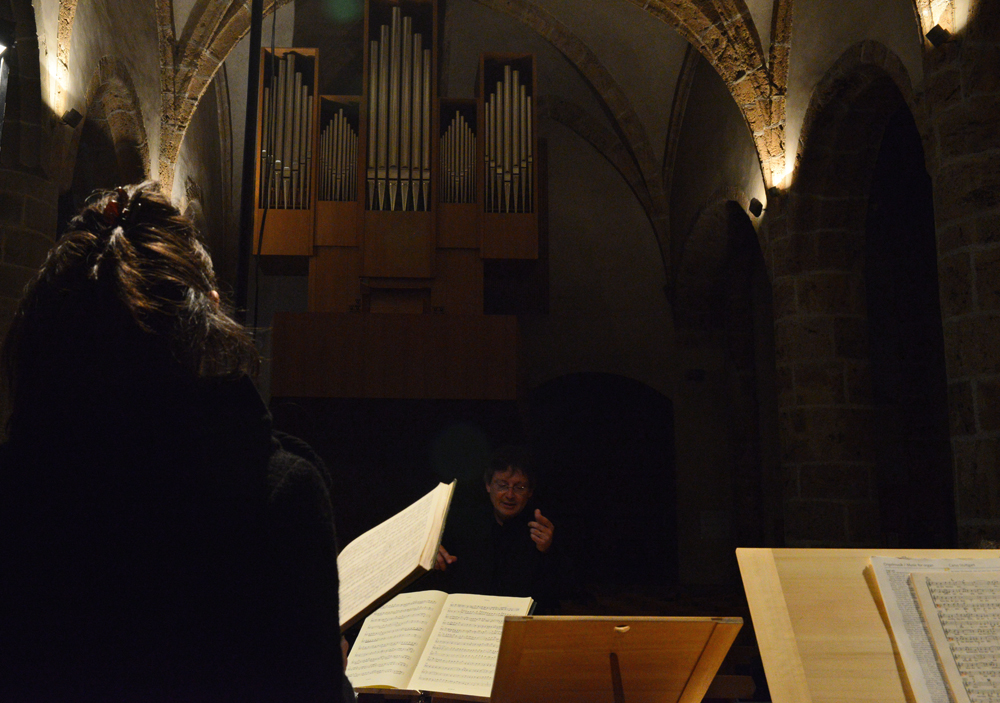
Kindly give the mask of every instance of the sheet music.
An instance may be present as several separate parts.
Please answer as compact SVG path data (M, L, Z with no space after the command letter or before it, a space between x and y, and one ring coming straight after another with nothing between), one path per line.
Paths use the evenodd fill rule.
M910 685L917 703L951 703L951 698L917 602L916 596L910 584L909 574L916 572L950 572L969 573L1000 570L1000 559L916 559L881 557L871 557L872 568L888 615L893 637L899 650Z
M339 592L340 623L344 624L371 603L405 579L419 564L442 489L448 491L448 486L442 484L388 520L357 538L340 553L337 562L340 585Z
M412 687L419 690L489 697L492 689L504 619L508 615L527 615L531 605L531 599L453 594L442 612L412 681Z
M447 597L445 593L438 591L419 592L399 594L366 619L348 659L347 676L355 688L370 686L401 688L410 688L410 679L436 619Z
M927 623L930 635L951 690L958 703L995 703L1000 701L1000 576L996 574L914 573L911 580Z

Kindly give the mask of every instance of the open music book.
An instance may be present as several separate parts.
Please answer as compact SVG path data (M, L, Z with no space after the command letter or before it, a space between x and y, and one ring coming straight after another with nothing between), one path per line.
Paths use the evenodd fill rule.
M917 703L965 703L1000 699L1000 559L917 559L871 557L872 570L911 690Z
M347 676L355 688L392 688L415 692L458 695L464 698L488 700L491 692L505 616L527 616L533 604L533 599L462 594L448 595L438 590L399 594L366 619L348 659Z
M361 535L345 547L338 557L340 624L343 631L369 614L415 579L433 568L455 484L454 480L450 485L442 483L420 499L384 522Z

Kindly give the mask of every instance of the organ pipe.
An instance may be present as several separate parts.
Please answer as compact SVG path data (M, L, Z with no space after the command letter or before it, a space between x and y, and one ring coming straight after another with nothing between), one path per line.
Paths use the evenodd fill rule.
M318 199L326 201L354 201L357 197L355 178L356 174L357 147L358 139L357 133L343 107L339 107L335 114L321 125L319 177L320 182Z
M441 201L447 203L475 203L475 132L457 109L441 139L440 146L440 173Z
M430 137L431 51L423 47L421 34L413 32L412 17L402 15L399 7L393 7L389 24L380 26L378 40L372 40L369 45L368 118L367 204L370 210L430 210Z
M504 65L501 79L496 82L494 90L485 98L484 143L483 163L487 181L484 190L485 208L487 212L510 213L525 213L533 211L533 155L532 100L518 70L509 65Z
M310 207L310 188L313 163L314 138L312 126L312 118L315 102L310 83L304 79L303 65L296 66L296 57L301 62L309 60L290 52L274 61L272 70L263 90L260 155L261 159L259 204L278 209L304 209Z

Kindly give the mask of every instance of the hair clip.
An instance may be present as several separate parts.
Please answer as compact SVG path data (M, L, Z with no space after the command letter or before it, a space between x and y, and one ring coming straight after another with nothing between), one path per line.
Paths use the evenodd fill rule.
M103 211L103 216L108 226L113 227L118 225L120 219L126 215L128 210L128 195L124 188L120 187L115 190L115 196L108 200Z

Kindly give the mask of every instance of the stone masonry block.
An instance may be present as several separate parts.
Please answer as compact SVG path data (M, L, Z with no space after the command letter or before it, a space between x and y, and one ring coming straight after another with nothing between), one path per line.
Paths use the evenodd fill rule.
M953 442L955 465L956 516L959 520L1000 518L1000 500L998 500L998 482L997 461L1000 457L1000 439L987 439Z
M1000 378L991 378L978 381L976 385L977 404L979 424L979 431L984 432L993 432L1000 431Z
M843 314L860 315L865 314L864 302L858 294L860 286L854 279L860 277L852 272L836 271L820 271L801 275L796 278L797 299L800 311L807 314Z
M774 279L772 290L772 305L773 315L775 319L781 319L796 314L799 310L796 302L795 293L795 277L786 277L788 276Z
M976 433L975 407L972 386L969 381L957 381L948 384L948 400L950 433L951 437L969 436Z
M941 254L946 256L951 253L956 249L967 246L975 241L976 237L976 226L974 222L959 222L938 228L938 249ZM941 264L939 260L939 272Z
M787 365L779 365L776 370L776 384L778 396L778 405L782 408L791 408L794 404L793 366Z
M46 237L37 232L20 228L7 228L4 233L3 240L3 262L32 269L38 269L43 262L52 242Z
M879 528L880 520L877 502L873 500L853 501L846 504L847 520L848 543L856 545L861 544L874 547L879 545Z
M949 187L935 189L935 201L936 220L940 223L949 223L953 220L962 219L986 210L992 210L1000 207L1000 160L988 154L982 154L974 159L965 159L960 163L950 163L942 166L938 179L938 183L946 183Z
M846 360L843 362L844 370L845 384L847 397L846 402L851 405L868 405L872 403L873 395L870 364L867 360L860 360L854 361Z
M24 196L15 192L8 192L0 191L0 224L8 226L13 225L17 226L21 225L23 220Z
M996 128L996 116L1000 110L1000 95L987 95L968 100L960 107L942 113L936 121L941 158L948 159L985 151L1000 148L1000 132Z
M976 302L979 310L1000 311L1000 247L996 247L973 252L975 275Z
M793 367L794 381L794 398L796 406L818 405L843 405L847 403L844 375L844 364L839 360L831 360L801 363L797 364Z
M788 543L817 543L841 544L846 541L847 535L845 506L842 502L811 500L790 500L785 503L785 536Z
M48 239L50 245L55 239L58 213L56 201L46 202L29 197L25 202L24 219L24 226Z
M975 241L980 244L995 244L1000 243L1000 213L986 213L975 220Z
M943 329L945 344L946 366L949 378L955 379L986 374L1000 374L1000 356L997 352L1000 347L1000 315L993 313L982 313L944 320Z
M833 331L833 318L823 316L807 317L799 317L791 319L779 320L776 324L775 344L777 362L785 362L815 360L831 358L834 354Z
M872 467L867 464L827 463L800 465L799 470L799 480L801 488L801 498L810 499L867 500L873 496Z
M939 273L939 290L942 314L945 318L963 314L973 310L973 288L971 274L972 269L969 252L960 252L959 253L939 259L938 267Z
M963 92L969 97L986 94L994 94L1000 91L1000 46L993 44L968 44L964 47L962 64Z
M5 298L11 300L20 300L23 294L24 288L37 271L35 269L11 264L5 262L0 264L0 298Z
M863 360L869 357L867 317L849 317L841 316L834 319L834 330L835 352L838 357L845 359L852 359Z
M848 230L830 230L815 233L813 237L815 241L816 259L816 268L821 270L848 271L858 270L862 262L863 250L863 239L860 232Z

